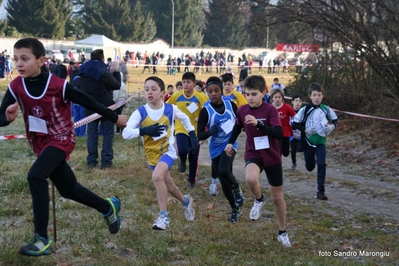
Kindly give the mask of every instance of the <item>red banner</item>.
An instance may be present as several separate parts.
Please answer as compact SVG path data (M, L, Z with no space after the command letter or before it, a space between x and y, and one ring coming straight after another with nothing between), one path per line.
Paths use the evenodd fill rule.
M279 43L276 45L276 49L277 51L290 52L318 52L319 48L319 45L317 44L285 44Z

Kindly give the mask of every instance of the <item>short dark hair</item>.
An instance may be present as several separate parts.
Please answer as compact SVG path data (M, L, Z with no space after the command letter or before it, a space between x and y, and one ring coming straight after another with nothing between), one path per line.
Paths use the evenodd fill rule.
M314 83L310 84L310 85L308 89L308 93L309 95L314 91L320 92L324 94L324 90L322 85L318 83Z
M196 77L194 73L192 72L185 72L182 76L182 80L190 80L194 82L195 84L196 78Z
M155 76L151 76L149 77L144 81L146 82L150 80L151 80L157 83L160 88L161 91L165 91L165 84L162 79L159 78Z
M264 92L266 89L266 82L262 75L252 75L245 78L243 86L247 89L255 89L261 91L259 92Z
M45 56L45 49L43 45L38 39L34 38L24 38L19 40L14 44L14 48L17 49L26 48L31 49L32 53L34 54L36 59L38 59L42 56Z
M196 80L195 85L197 85L201 88L205 87L204 86L204 82L203 84L202 80Z
M104 59L104 54L103 49L97 49L93 51L92 51L90 55L90 59L92 60L96 60L103 61Z
M182 82L180 81L178 81L175 86L178 87L178 86L182 86Z
M171 88L169 87L173 88L175 87L171 84L170 83L167 87L167 88Z
M233 79L233 75L230 73L226 73L222 75L222 82L227 82L231 81L229 82L234 83Z
M293 100L291 101L293 101L298 98L302 100L302 96L298 94L294 94L296 95L293 95L291 99Z

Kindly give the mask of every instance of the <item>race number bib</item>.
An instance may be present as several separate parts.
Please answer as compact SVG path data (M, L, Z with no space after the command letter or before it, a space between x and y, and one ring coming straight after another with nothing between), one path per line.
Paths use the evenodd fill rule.
M48 130L47 128L46 121L42 119L33 116L29 116L28 118L29 124L29 131L32 132L36 132L41 133L48 134Z
M255 137L254 139L255 149L257 150L268 149L270 147L269 144L268 136L262 136L260 137Z

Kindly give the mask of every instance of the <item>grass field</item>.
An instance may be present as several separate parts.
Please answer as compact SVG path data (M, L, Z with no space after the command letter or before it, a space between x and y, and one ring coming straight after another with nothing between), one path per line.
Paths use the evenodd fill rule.
M172 168L171 175L183 193L189 193L195 198L196 219L190 223L185 220L181 205L173 198L168 199L171 222L171 229L161 232L152 230L151 226L159 211L154 187L151 181L151 172L147 165L139 139L127 141L116 135L114 143L115 156L113 168L104 170L86 168L86 138L80 138L69 162L80 183L104 197L118 195L122 200L121 220L121 231L116 235L110 235L101 215L94 210L56 195L57 242L53 244L54 254L37 258L18 256L17 249L32 237L33 231L31 201L26 175L35 158L25 139L7 140L1 141L0 172L0 265L180 265L398 265L399 255L397 228L398 221L382 216L370 216L361 212L348 215L345 210L337 207L332 210L327 203L309 198L286 197L287 205L288 230L293 248L284 248L277 241L277 223L271 202L267 203L261 219L255 222L249 221L249 211L253 203L247 188L243 186L244 193L247 197L240 222L236 224L228 223L229 207L221 192L217 197L208 196L209 167L200 166L197 186L192 190L188 188L185 174L178 173L176 165ZM141 74L141 68L130 68L129 93L136 92L148 74ZM20 115L10 126L0 129L0 135L25 133ZM170 76L159 72L161 78L168 84L175 84L182 75ZM129 104L124 113L129 116L137 106L145 101L137 99ZM52 217L50 213L49 235L53 238L54 232ZM5 89L5 80L0 82L2 96ZM204 81L209 75L202 74L198 77ZM266 76L269 85L274 76ZM281 82L288 81L288 75ZM366 252L380 252L371 254Z
M143 89L143 85L145 78L151 75L152 69L149 75L148 69L146 69L144 74L142 74L143 66L134 67L130 65L129 70L130 75L129 76L128 88L129 92L136 92L139 88ZM267 72L266 68L263 68L262 72L259 71L259 67L252 67L252 74L261 74L265 77L266 81L269 86L273 83L273 78L278 77L281 83L285 85L290 82L293 77L289 74L282 74L284 73L276 74L266 74ZM166 66L157 66L158 76L162 78L166 85L170 84L175 85L177 81L181 81L181 79L183 72L178 72L174 75L166 75ZM216 72L214 67L213 73L206 73L198 72L200 73L195 73L197 78L205 82L210 76L220 76ZM237 66L232 66L235 77L235 85L238 85L239 70ZM183 71L184 67L181 67L181 71Z

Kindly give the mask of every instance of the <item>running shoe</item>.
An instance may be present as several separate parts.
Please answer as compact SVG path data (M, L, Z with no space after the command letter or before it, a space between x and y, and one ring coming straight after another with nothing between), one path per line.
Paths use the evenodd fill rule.
M241 208L235 208L237 209L233 209L231 215L231 217L229 221L233 223L237 223L239 219L239 218L242 214L242 212Z
M157 230L164 230L170 227L170 218L166 215L160 215L157 219L153 225L152 229Z
M284 233L278 236L278 242L282 243L284 247L291 247L291 244L287 233Z
M238 188L233 190L236 204L236 206L242 207L244 204L245 199L244 199L241 188L239 186Z
M261 215L263 206L264 206L265 202L265 200L261 201L255 200L255 201L250 213L250 219L254 221L258 220Z
M110 210L108 214L104 215L103 216L111 234L115 234L119 231L120 227L120 218L118 214L120 210L121 206L121 203L118 197L110 197L112 198L107 198L108 203L110 206Z
M216 196L217 194L217 184L210 184L209 188L209 192L211 196Z
M31 256L37 256L48 255L52 253L52 246L51 248L52 241L48 239L42 238L39 234L35 234L30 242L26 245L21 247L19 251L20 255Z
M184 212L185 218L186 216L187 221L193 221L195 218L195 210L192 205L193 205L193 198L189 195L184 195L184 198L188 198L189 202L188 205L181 204L183 205Z

